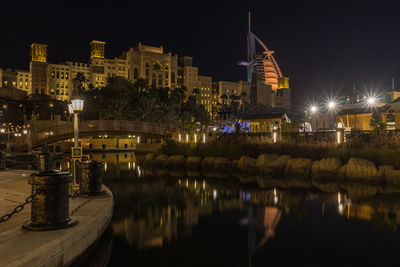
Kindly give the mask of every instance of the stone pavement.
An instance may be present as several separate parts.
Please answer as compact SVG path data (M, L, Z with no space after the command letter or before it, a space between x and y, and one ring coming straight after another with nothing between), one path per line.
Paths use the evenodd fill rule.
M20 229L23 222L30 220L31 205L29 204L19 213L14 215L6 222L0 223L0 266L62 266L70 263L75 259L100 236L109 224L112 216L113 208L113 197L111 191L103 185L103 189L107 192L106 196L86 198L88 197L79 197L74 199L70 199L70 214L79 220L78 225L68 228L59 230L40 232L32 232ZM10 212L18 205L24 203L26 198L31 194L31 187L28 183L29 174L34 171L20 170L9 170L0 172L0 216Z

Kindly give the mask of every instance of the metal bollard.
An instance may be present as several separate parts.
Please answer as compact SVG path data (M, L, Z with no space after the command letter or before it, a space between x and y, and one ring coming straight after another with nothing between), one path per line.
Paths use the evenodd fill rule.
M77 219L69 216L69 184L73 178L69 172L61 172L54 170L49 170L35 174L30 174L30 182L32 185L32 195L34 195L32 202L31 215L31 221L25 222L22 226L23 229L33 231L37 231L56 230L72 226L78 223Z
M6 153L4 152L0 152L0 171L3 170L7 169L6 168Z
M40 154L38 160L38 171L40 172L44 172L55 169L54 168L53 155L54 154L45 152L45 153Z
M102 179L104 167L104 162L100 162L92 160L87 161L78 163L79 172L79 178L80 194L84 194L90 196L101 195L105 193L102 189Z

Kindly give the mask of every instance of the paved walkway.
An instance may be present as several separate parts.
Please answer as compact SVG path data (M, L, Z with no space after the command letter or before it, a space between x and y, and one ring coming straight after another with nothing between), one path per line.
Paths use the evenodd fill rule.
M29 204L19 213L14 215L6 222L0 223L0 266L37 266L41 265L50 266L61 266L70 263L78 256L100 236L109 224L112 216L113 206L113 195L104 185L102 189L107 191L107 195L100 197L70 199L70 214L79 220L79 224L73 227L54 231L38 232L33 232L22 230L21 226L23 222L30 220L31 205ZM33 171L20 170L0 171L0 216L10 212L18 205L25 202L26 197L30 195L31 191L31 187L28 183L29 174Z

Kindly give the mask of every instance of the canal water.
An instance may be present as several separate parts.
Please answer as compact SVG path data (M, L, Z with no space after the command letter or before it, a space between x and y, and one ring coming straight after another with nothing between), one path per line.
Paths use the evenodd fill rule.
M294 179L267 179L260 177L238 177L192 172L160 170L156 171L143 169L139 164L141 155L123 154L94 154L93 159L105 162L105 176L102 182L111 189L115 198L115 206L111 227L111 251L107 266L339 266L395 266L400 262L400 231L396 228L400 222L400 194L398 189L381 186L332 182L316 183ZM94 250L90 258L103 256L104 250Z

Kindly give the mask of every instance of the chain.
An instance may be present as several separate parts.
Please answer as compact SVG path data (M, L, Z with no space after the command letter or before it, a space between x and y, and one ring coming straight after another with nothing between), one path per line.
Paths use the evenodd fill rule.
M0 217L0 223L8 221L14 214L18 213L24 209L25 205L32 203L33 199L40 193L43 191L40 189L36 189L34 193L27 197L24 203L19 205L15 207L13 211L4 215Z

